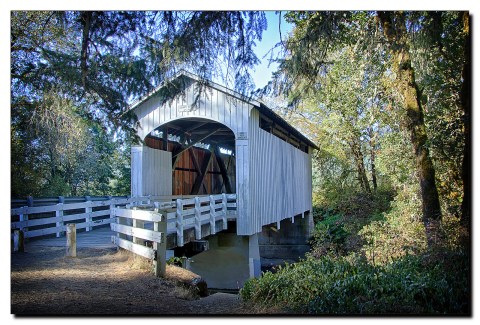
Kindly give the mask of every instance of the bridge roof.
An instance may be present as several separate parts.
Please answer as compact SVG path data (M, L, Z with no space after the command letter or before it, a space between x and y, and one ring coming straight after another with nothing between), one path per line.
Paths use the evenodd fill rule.
M251 97L248 97L226 87L212 81L204 79L192 73L182 70L174 76L165 81L155 89L140 98L129 106L128 111L133 110L139 106L151 97L159 93L161 90L166 88L177 80L185 77L204 84L209 87L216 89L242 101L246 102L254 107L262 114L273 121L277 125L278 125L297 138L301 140L313 148L319 150L318 146L286 121L280 116L262 102Z

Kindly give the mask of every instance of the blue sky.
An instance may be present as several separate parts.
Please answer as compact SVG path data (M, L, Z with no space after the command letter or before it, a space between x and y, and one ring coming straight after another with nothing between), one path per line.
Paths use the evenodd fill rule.
M280 35L278 27L278 23L279 15L274 12L276 11L266 11L267 24L268 26L266 31L262 35L262 42L257 42L257 46L255 50L257 57L261 60L261 64L258 65L252 73L256 88L262 88L267 84L271 77L271 74L278 65L273 63L268 68L268 63L269 55L263 58L269 51L272 48L280 41ZM282 38L285 39L286 35L292 29L292 25L286 23L282 17L281 28ZM281 12L283 17L285 12Z

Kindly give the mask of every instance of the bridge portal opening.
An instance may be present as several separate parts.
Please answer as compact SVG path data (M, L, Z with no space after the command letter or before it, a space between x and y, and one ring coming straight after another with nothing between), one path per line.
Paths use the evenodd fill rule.
M225 193L235 193L236 181L235 136L233 132L223 124L210 120L198 118L187 118L166 123L152 131L145 139L146 146L159 150L172 152L171 168L172 172L172 195L205 195Z

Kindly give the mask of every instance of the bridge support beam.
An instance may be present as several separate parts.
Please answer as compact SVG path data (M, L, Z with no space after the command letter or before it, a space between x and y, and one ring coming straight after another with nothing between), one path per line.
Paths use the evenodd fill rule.
M286 262L293 263L304 257L306 252L310 250L309 240L312 234L313 226L313 215L308 211L305 212L292 218L285 219L278 222L263 226L262 231L258 236L259 240L261 263L263 271L268 270L275 266L284 264Z
M248 237L249 241L249 251L248 255L249 261L249 274L250 278L256 278L260 277L261 273L260 253L259 249L259 245L258 234L255 234Z
M207 282L208 288L225 289L238 289L242 288L246 280L252 276L260 273L260 268L258 248L258 242L253 237L251 241L249 236L237 236L235 233L222 232L207 237L209 249L193 256L189 258L188 269L202 277ZM250 257L250 251L257 254ZM257 270L254 268L258 265Z

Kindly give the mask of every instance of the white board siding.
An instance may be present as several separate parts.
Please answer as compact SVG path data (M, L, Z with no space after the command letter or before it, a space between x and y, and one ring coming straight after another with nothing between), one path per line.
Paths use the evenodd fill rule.
M253 110L250 122L249 146L250 150L249 171L250 180L249 195L248 222L245 222L245 227L241 229L242 234L251 234L261 231L262 226L282 220L286 218L290 218L307 210L311 210L311 192L312 188L311 177L311 156L280 139L259 128L259 114L257 110Z
M250 113L253 107L250 103L234 98L222 91L212 88L208 88L201 98L199 107L190 111L184 111L179 107L187 105L190 106L193 102L195 94L194 84L187 87L185 100L180 96L174 100L160 105L160 97L154 96L139 105L134 109L140 124L138 131L138 135L143 139L152 131L162 125L176 120L188 118L202 118L221 123L231 129L237 139L240 131L248 138L249 126L248 122ZM240 229L244 229L243 223L248 223L247 217L248 213L249 191L249 175L248 171L249 141L245 140L236 140L236 150L235 154L236 164L236 173L235 178L238 207L237 208L237 224ZM135 168L133 159L141 159L135 155L132 148L132 194L137 193L141 195L149 195L150 193L145 192L145 184L142 184L142 192L134 191L134 188L140 188L140 185L134 184L134 176L139 177L137 169ZM143 172L141 181L145 182L145 175ZM171 180L170 183L170 192L163 195L171 195ZM148 180L152 179L153 175L147 176ZM171 160L168 165L171 169Z
M259 113L252 104L236 98L219 89L209 88L202 94L199 107L189 110L196 92L192 83L187 89L185 99L179 98L160 105L160 97L155 95L133 108L141 125L137 134L143 139L153 130L166 123L185 118L203 118L221 123L233 131L236 141L235 151L236 167L237 219L237 235L252 235L261 231L262 226L288 218L311 209L312 190L311 175L311 156L259 128ZM135 155L132 148L132 194L147 195L145 184L145 175L151 181L155 174L144 174L145 166L151 165L143 163L144 168L139 171L134 165L134 159L145 160L144 156ZM162 184L170 184L168 196L171 194L171 180ZM141 179L141 183L135 184L134 177ZM167 166L171 166L171 160ZM241 131L243 136L239 137Z
M138 196L143 196L154 195L152 196L168 195L172 195L172 171L171 173L172 156L171 152L153 149L145 146L132 146L131 155L131 194L133 197Z
M219 90L212 88L207 89L202 95L199 102L199 106L190 110L190 107L194 100L195 96L195 90L193 84L186 89L185 99L180 95L175 100L166 102L160 106L160 96L153 96L139 105L134 109L139 121L140 127L137 134L143 139L151 132L158 127L166 123L180 119L187 118L203 118L218 122L226 126L232 130L236 136L239 132L248 132L248 116L253 106L246 102L234 98Z

